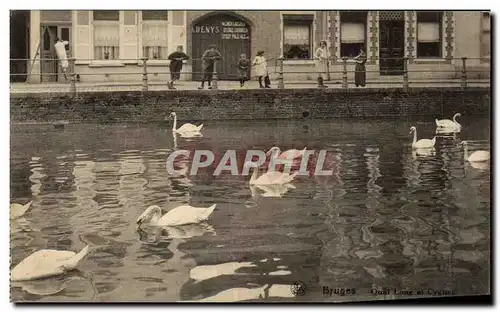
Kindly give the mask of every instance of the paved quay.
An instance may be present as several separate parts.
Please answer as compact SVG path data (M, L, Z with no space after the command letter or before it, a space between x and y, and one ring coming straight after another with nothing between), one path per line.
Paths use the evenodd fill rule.
M16 94L29 93L43 93L66 92L70 92L70 87L69 83L45 83L41 84L29 83L10 83L10 93ZM137 91L141 90L141 86L140 82L121 82L109 83L76 83L77 92L116 91ZM177 90L197 90L201 83L194 81L181 81L176 84L176 90L169 90L164 82L150 82L148 89L154 91L167 91L174 92ZM427 80L409 81L409 87L449 87L460 87L461 83L459 79L449 80L437 80L431 81ZM257 81L249 81L242 89L237 81L218 81L218 89L225 90L259 89ZM298 89L317 88L317 83L313 81L285 81L285 89ZM367 84L364 88L402 88L402 80L392 82L380 81L376 81ZM482 80L471 80L466 84L470 87L491 87L491 81L487 79ZM325 84L328 88L341 89L343 85L339 82L327 82ZM277 81L272 81L271 88L277 88ZM353 83L349 83L348 89L357 88Z

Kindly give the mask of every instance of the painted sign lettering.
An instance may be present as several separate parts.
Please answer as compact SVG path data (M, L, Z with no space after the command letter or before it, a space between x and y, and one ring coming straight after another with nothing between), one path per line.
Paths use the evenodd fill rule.
M248 40L249 38L248 34L249 30L245 22L239 22L223 21L222 24L223 27L222 32L222 39L228 40L232 39L241 40Z
M202 26L197 26L193 27L193 33L195 33L200 34L198 33L207 34L219 34L220 32L220 26L208 25L200 25Z
M243 22L239 22L223 21L222 24L223 27L246 27L246 24Z

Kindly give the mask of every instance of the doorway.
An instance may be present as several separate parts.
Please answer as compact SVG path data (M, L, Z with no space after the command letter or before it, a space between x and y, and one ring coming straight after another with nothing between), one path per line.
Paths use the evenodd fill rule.
M382 18L383 16L381 11L381 18L379 22L380 36L379 62L380 66L380 75L402 75L404 70L404 13L400 15L391 15L392 18L384 20Z
M42 60L41 63L41 82L51 82L64 81L64 77L60 68L55 49L55 45L57 38L70 42L70 44L66 45L67 57L71 56L71 25L42 25L41 28L40 54Z
M28 75L28 65L30 64L29 57L29 37L30 11L24 10L11 10L10 13L10 82L26 82Z
M204 52L210 45L214 44L222 56L222 60L217 66L218 80L238 80L238 69L237 65L240 54L245 53L247 58L251 59L250 51L251 26L244 20L230 14L220 13L221 14L212 15L193 24L191 31L192 33L192 50L193 80L198 81L202 80L202 63L201 58ZM250 77L251 71L251 67L248 70L248 77Z

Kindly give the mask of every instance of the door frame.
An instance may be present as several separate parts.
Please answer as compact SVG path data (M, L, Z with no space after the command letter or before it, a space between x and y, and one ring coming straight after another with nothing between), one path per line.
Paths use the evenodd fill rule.
M40 40L39 49L40 57L43 58L44 48L45 48L43 44L44 38L44 31L49 27L56 27L56 38L61 38L62 30L64 28L68 28L69 32L69 37L68 39L69 43L67 51L69 58L72 54L72 45L73 47L72 40L72 22L44 22L40 24ZM56 82L60 80L63 76L59 69L59 61L55 60L56 66L55 65L56 70L54 74L56 74ZM40 74L41 80L44 74L43 67L44 66L40 66ZM56 60L57 55L53 55Z
M379 42L379 75L403 75L404 67L400 69L392 64L393 60L387 63L380 58L381 50L381 45ZM402 58L404 58L405 52L405 31L406 33L405 25L405 21L398 19L390 19L386 20L379 20L379 38L381 38L382 24L386 23L391 24L397 24L395 23L401 24L401 28L403 31L401 39L402 41ZM394 26L388 27L390 39L389 40L391 43L389 52L390 51L392 55L392 52L394 47L393 42L393 32ZM383 69L381 65L384 63L389 67Z
M220 16L228 16L243 22L247 25L249 32L248 46L247 57L250 61L251 64L252 60L252 39L253 27L254 23L246 17L232 11L214 11L201 16L193 20L187 27L189 31L187 37L187 43L189 51L187 52L191 54L191 59L196 57L201 58L201 55L197 56L193 55L195 40L194 41L195 34L191 31L195 26L200 24L215 17ZM192 74L192 81L202 81L196 76L199 74ZM195 65L193 60L191 60L191 64L192 72L196 71ZM250 67L248 71L248 78L250 81L252 72L252 67ZM217 69L219 72L220 65L218 65ZM223 41L221 36L219 42Z

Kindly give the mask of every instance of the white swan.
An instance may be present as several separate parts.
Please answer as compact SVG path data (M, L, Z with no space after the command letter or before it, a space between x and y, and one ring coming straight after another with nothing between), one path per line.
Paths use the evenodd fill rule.
M30 207L32 203L32 201L31 201L24 205L23 205L16 203L11 204L10 207L10 219L15 219L20 217L24 215L25 213Z
M487 151L482 150L476 151L475 150L472 154L468 155L468 152L467 141L462 141L461 143L464 147L464 158L468 160L468 161L472 163L479 162L485 162L490 160L490 153Z
M275 171L265 173L259 177L257 177L257 167L254 163L250 162L246 162L244 166L247 167L253 167L252 171L252 175L249 181L250 185L265 185L282 184L286 184L292 181L299 172L292 173L294 174L283 173Z
M176 114L177 113L173 112L169 116L174 116L174 120L172 130L175 133L182 134L180 135L198 134L198 136L203 126L203 123L199 126L194 125L190 123L183 124L182 126L177 129L176 130L177 123L177 119Z
M417 132L416 127L412 126L410 129L410 135L413 131L414 136L413 137L412 148L416 149L433 148L435 144L436 140L436 138L435 136L432 140L428 139L421 139L417 141Z
M40 250L33 253L25 259L23 260L11 270L11 281L25 281L63 274L76 268L89 252L89 247L88 245L79 252L77 253L71 251L49 250Z
M200 208L187 205L179 206L169 211L164 215L162 217L162 212L160 206L154 205L149 207L138 217L137 222L139 227L144 223L153 225L154 226L176 226L188 224L194 224L206 221L213 212L216 206L216 203L208 208Z
M273 158L276 158L284 160L291 160L303 157L304 154L307 148L305 146L303 150L292 149L285 151L282 154L280 148L275 146L270 149L265 155L269 155L276 151L277 152L273 155L278 155Z
M436 126L439 128L443 128L452 129L458 131L462 130L461 129L461 125L457 122L456 118L461 116L461 114L460 113L456 113L453 117L453 120L445 119L441 120L435 119Z

